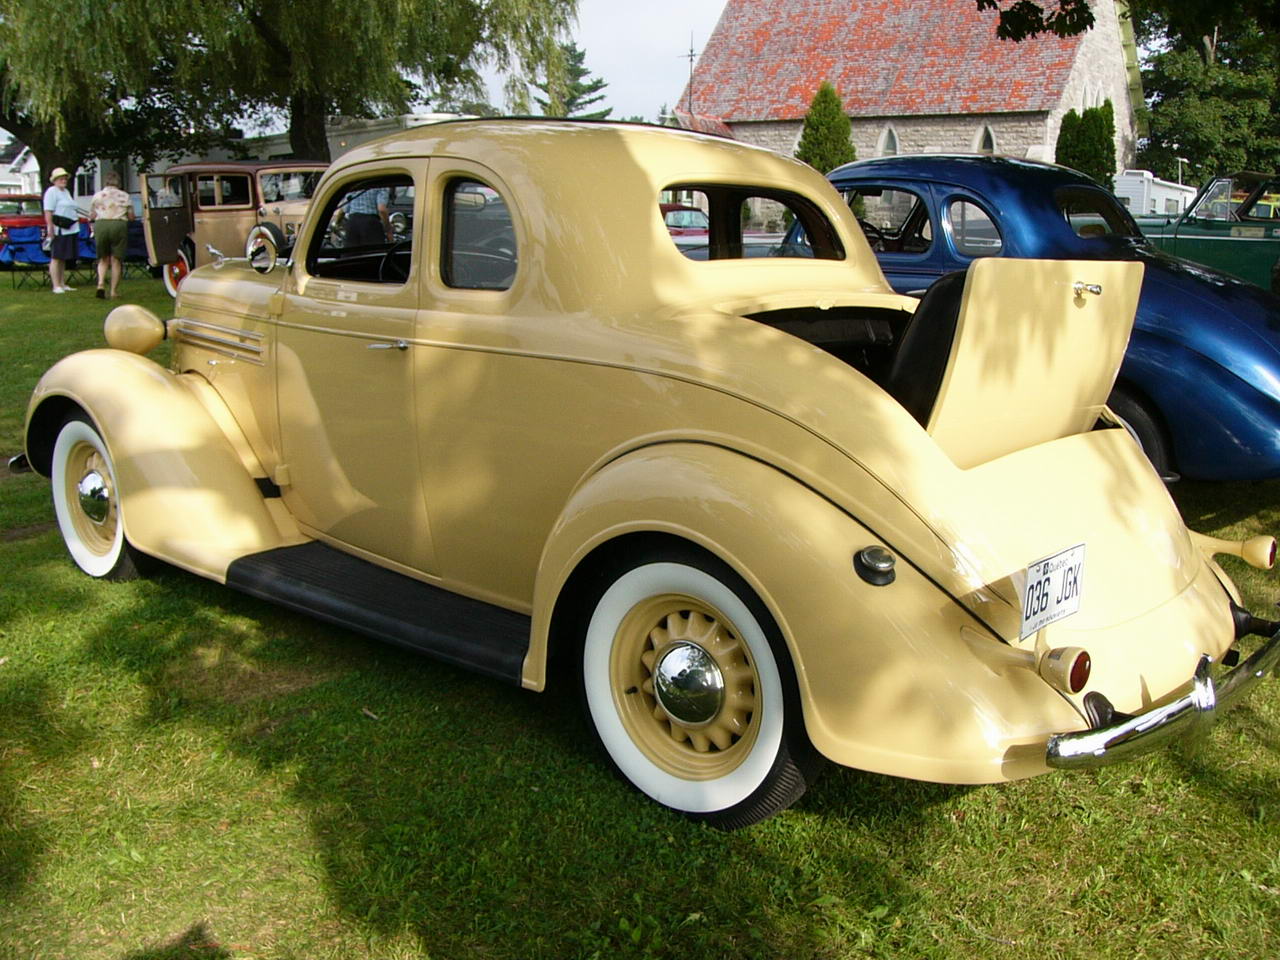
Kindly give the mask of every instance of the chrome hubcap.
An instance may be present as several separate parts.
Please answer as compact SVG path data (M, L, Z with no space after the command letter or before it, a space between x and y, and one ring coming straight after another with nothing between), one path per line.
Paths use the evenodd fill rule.
M97 470L88 470L77 484L78 502L83 513L95 524L105 523L110 507L110 496L106 481Z
M719 714L725 700L725 683L723 675L714 658L703 648L693 643L678 642L663 653L653 670L654 693L660 705L673 720L690 727L708 723Z

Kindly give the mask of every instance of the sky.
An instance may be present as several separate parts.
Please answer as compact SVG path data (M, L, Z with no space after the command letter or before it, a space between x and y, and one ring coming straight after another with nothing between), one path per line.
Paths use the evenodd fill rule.
M726 0L648 0L638 3L621 0L579 0L578 24L571 36L585 53L585 64L593 76L606 80L605 99L598 107L613 107L613 118L637 116L653 121L663 106L674 106L688 81L690 37L696 54L700 54L720 16ZM489 80L490 103L503 108L500 82Z

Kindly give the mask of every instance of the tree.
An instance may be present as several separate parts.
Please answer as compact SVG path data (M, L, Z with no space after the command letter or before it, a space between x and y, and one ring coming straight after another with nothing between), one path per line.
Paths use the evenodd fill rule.
M1149 136L1139 149L1138 163L1165 179L1177 179L1180 173L1196 184L1214 175L1246 169L1280 170L1280 117L1273 107L1280 95L1280 53L1274 35L1269 35L1253 22L1231 30L1220 30L1210 46L1163 34L1163 24L1148 24L1149 45L1158 48L1147 63L1142 75L1149 113ZM1190 161L1189 169L1178 162L1180 157Z
M145 167L162 158L206 150L214 143L227 143L233 132L229 127L219 126L209 116L190 114L183 99L167 84L164 64L153 65L149 87L143 95L125 98L121 93L114 104L104 110L88 110L82 103L73 102L54 120L45 120L28 108L28 99L9 71L7 62L0 58L0 124L31 149L41 168L41 183L47 182L44 172L60 166L74 173L88 156L116 162L131 160Z
M1280 4L1275 0L1135 0L1131 5L1139 16L1156 13L1165 21L1172 33L1197 42L1223 24L1240 24L1251 20L1267 33L1280 33ZM1001 7L998 0L974 0L980 11L995 10L998 18L997 34L1002 38L1019 41L1048 31L1063 37L1081 33L1093 27L1094 19L1087 0L1046 0L1042 4L1031 0L1017 0L1011 6Z
M154 63L171 62L174 87L218 110L230 99L241 110L289 116L291 148L297 157L329 159L325 122L330 115L366 117L400 113L441 87L478 89L477 66L486 61L530 75L561 57L555 38L564 32L576 10L576 0L363 0L359 3L333 3L328 0L185 0L180 4L153 3L148 0L66 0L52 16L46 0L0 0L0 45L31 115L62 128L66 112L105 112L115 108L117 91L144 92ZM236 115L215 117L228 123Z
M612 108L587 112L583 111L604 99L602 91L608 84L601 78L588 79L592 73L585 65L585 51L579 48L573 40L560 45L563 62L563 72L558 78L549 73L544 82L532 84L544 97L535 99L544 116L565 117L577 117L582 119L603 120L611 114Z
M851 121L844 112L842 100L831 83L824 81L815 93L804 119L801 136L795 156L824 174L844 164L856 160L856 151L851 140Z
M1070 110L1063 118L1055 148L1055 162L1086 174L1109 188L1113 182L1116 166L1114 111L1109 99L1102 106L1084 109L1082 115Z

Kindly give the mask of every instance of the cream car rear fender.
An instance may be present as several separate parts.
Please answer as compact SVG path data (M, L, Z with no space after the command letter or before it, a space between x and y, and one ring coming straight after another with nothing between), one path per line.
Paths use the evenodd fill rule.
M198 574L223 582L227 564L241 555L303 541L279 500L265 498L255 481L262 471L224 403L206 382L193 374L175 375L146 358L120 350L100 349L73 354L51 367L38 383L26 414L26 451L33 468L48 476L54 443L63 421L81 410L90 417L103 437L113 460L126 537L140 550Z
M710 444L676 443L644 448L609 464L577 488L554 528L545 549L535 590L532 638L522 680L527 688L543 688L550 637L558 654L573 653L578 621L596 569L645 538L672 537L698 545L731 565L755 591L778 623L795 667L807 732L817 749L836 763L887 774L946 782L992 782L1042 773L1044 739L1052 733L1086 726L1075 709L1037 675L1029 658L996 639L969 613L900 555L894 583L875 587L855 573L852 555L861 548L884 542L870 529L795 479L755 459Z

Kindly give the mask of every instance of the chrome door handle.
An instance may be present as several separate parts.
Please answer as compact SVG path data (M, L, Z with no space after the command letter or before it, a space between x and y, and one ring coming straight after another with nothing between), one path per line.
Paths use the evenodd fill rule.
M1088 284L1082 281L1076 281L1073 285L1073 289L1074 293L1077 298L1082 298L1085 292L1095 295L1102 295L1102 287L1098 284Z
M393 342L379 342L368 344L366 349L373 350L388 350L395 349L401 351L407 350L409 345L407 341L400 339Z

